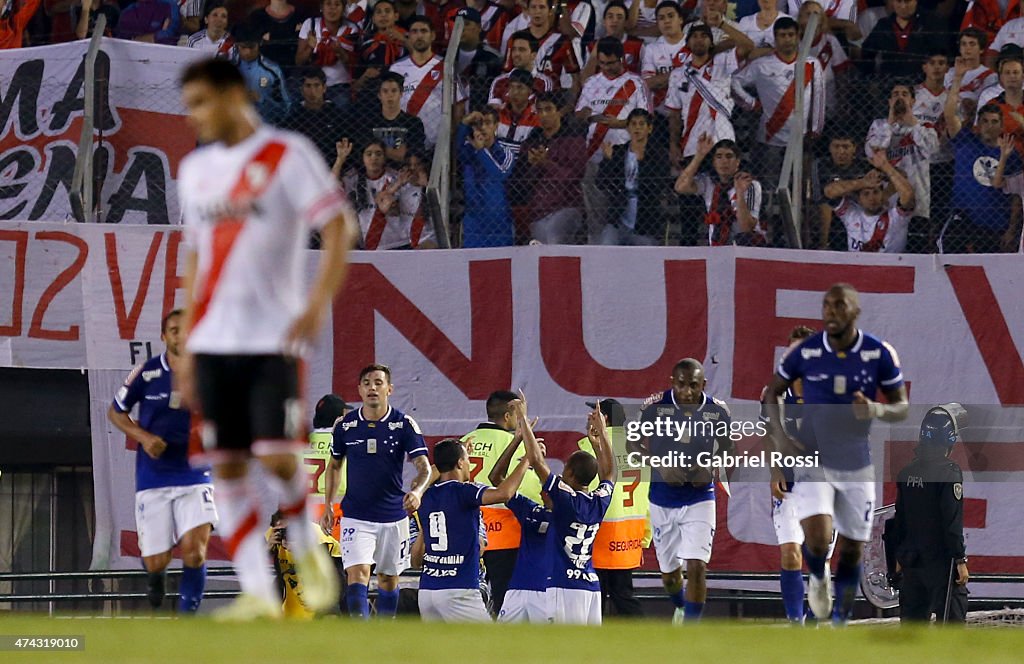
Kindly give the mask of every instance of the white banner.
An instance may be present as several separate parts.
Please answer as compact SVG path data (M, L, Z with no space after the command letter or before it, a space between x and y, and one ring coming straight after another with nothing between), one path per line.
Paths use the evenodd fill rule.
M177 224L180 216L175 181L178 161L195 146L195 137L185 122L176 84L184 64L202 55L197 50L104 38L96 62L95 143L95 179L101 183L97 200L100 221L111 223ZM5 173L5 185L0 196L0 219L62 221L72 218L68 195L82 128L84 105L84 57L90 42L83 40L57 45L0 51L0 86L3 102L0 106L0 170Z

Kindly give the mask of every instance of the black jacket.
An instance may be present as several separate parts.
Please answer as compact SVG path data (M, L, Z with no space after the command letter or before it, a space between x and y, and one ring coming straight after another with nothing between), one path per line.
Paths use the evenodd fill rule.
M674 180L671 174L667 147L658 145L650 139L645 149L644 159L639 162L638 185L638 208L635 232L658 239L664 238L666 220L663 212L662 203L665 194L670 190ZM625 162L630 143L613 146L613 155L600 163L597 179L597 186L608 193L609 211L608 221L618 222L622 214L627 198L625 187Z
M963 478L961 469L956 463L946 458L918 456L899 472L897 479L897 492L894 534L897 558L903 567L922 567L931 563L948 562L965 556L963 532Z
M915 81L921 78L921 68L936 40L948 42L950 36L944 27L918 13L913 19L913 25L905 48L900 50L894 27L896 18L894 13L881 19L863 42L859 67L866 76L880 75L891 78L905 78ZM879 61L876 65L876 55L881 56Z

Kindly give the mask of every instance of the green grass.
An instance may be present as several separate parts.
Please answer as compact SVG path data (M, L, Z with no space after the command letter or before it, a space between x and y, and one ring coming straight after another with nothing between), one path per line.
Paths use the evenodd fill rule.
M414 664L433 662L449 664L558 662L621 663L687 662L785 664L852 662L860 664L929 664L939 662L1024 662L1024 629L906 629L890 627L852 627L843 630L796 628L775 625L707 622L695 627L677 628L655 621L610 623L598 629L554 626L428 625L413 621L361 624L335 618L316 621L222 625L203 619L57 619L18 614L0 618L0 635L84 635L84 652L0 653L0 662L100 662L112 664L143 662L227 662L244 664L298 662L305 664Z

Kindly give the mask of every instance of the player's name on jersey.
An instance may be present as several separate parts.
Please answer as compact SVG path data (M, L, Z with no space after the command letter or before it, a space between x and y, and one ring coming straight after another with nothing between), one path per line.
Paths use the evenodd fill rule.
M423 558L426 563L442 565L460 565L464 562L465 556L461 555L437 556L438 555L425 554Z
M819 466L819 455L817 451L803 455L790 456L781 452L765 451L738 454L703 452L692 454L676 451L660 455L645 455L639 452L632 452L627 455L627 464L634 468L648 467L653 468L705 469L728 468L767 468L771 467L792 468L814 468Z
M697 438L716 438L727 437L731 440L738 441L746 437L767 435L767 424L762 421L744 421L738 420L726 421L718 419L681 419L672 415L666 415L647 420L626 422L626 441L638 442L645 438L655 437L660 438L671 438L678 442L685 442ZM718 417L715 412L706 414Z

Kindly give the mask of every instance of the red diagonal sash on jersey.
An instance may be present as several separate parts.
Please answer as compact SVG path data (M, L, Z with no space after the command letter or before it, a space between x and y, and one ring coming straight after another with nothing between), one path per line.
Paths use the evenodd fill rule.
M627 108L627 102L636 90L636 84L634 80L630 79L621 87L611 99L606 106L604 115L613 117L619 120L623 109ZM595 124L594 133L588 145L588 159L594 155L601 146L609 129L608 125L604 124ZM614 109L614 114L608 112L610 109Z
M789 118L792 114L795 106L795 88L796 82L795 78L789 85L782 98L766 124L766 134L765 139L767 143L780 130L784 127ZM805 62L805 79L804 84L805 88L810 85L814 72L812 63Z
M884 242L890 223L890 218L889 211L885 211L877 221L870 240L862 245L861 252L880 252L884 247Z
M378 207L375 211L368 229L364 243L367 250L376 250L379 246L383 234L387 224L387 220L385 215Z
M211 301L227 260L238 237L244 226L245 219L227 218L217 221L213 232L212 249L212 262L197 297L193 325L197 324L205 314ZM229 199L232 203L241 205L247 200L258 197L270 184L286 149L285 144L277 141L271 141L262 147L242 170L238 180L229 193Z
M418 114L428 99L443 77L443 71L444 65L443 61L439 61L421 80L419 84L410 97L407 106L406 112L414 116Z

